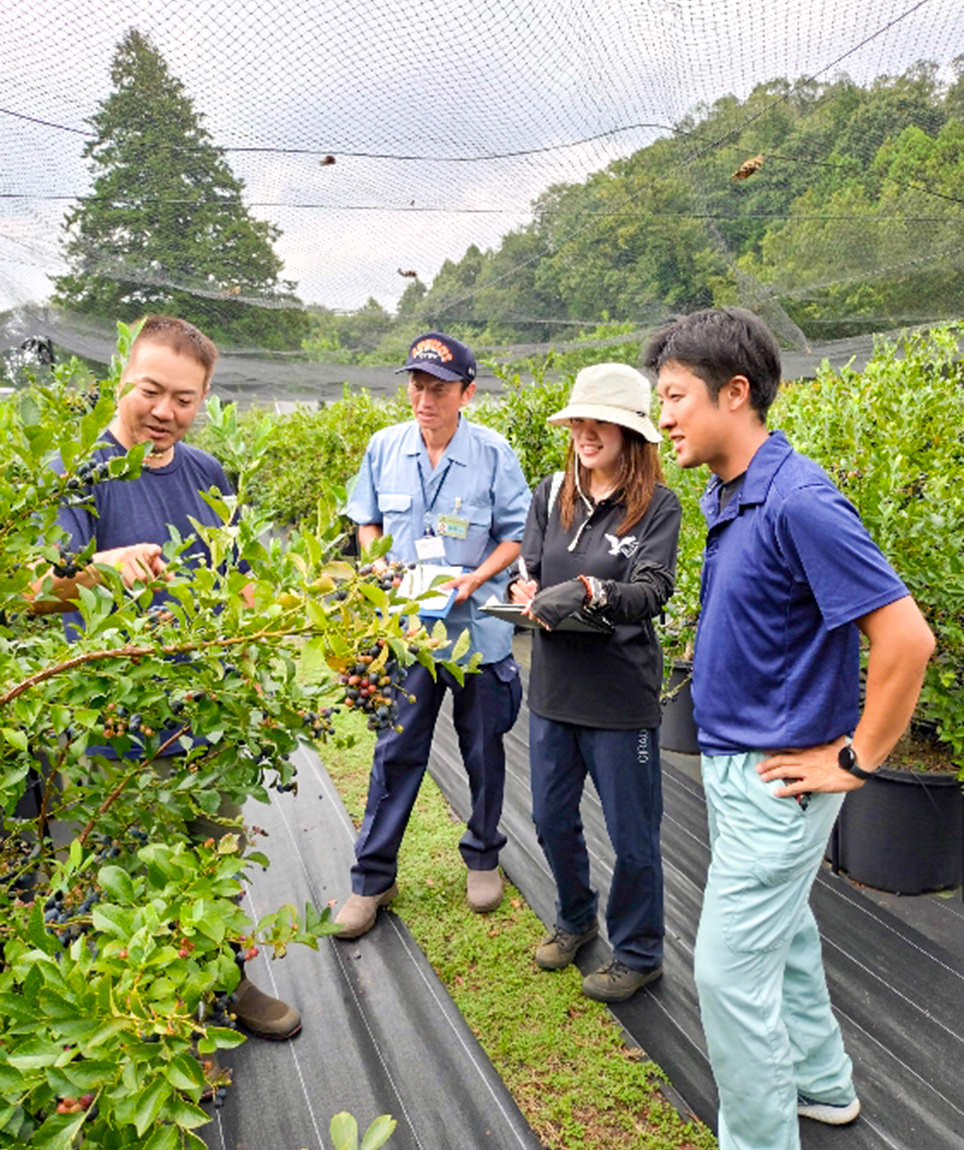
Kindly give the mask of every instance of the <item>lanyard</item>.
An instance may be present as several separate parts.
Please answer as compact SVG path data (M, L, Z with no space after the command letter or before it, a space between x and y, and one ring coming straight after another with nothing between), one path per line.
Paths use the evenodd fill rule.
M427 498L421 464L421 458L417 457L417 467L423 500L424 515L427 517L432 511L437 501L449 471L451 469L453 461L449 460L436 486L430 502Z

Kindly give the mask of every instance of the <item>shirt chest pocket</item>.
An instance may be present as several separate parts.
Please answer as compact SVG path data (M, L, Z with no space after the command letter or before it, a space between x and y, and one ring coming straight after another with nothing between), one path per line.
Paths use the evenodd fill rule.
M410 528L407 534L411 534L410 518L412 506L412 496L407 493L387 493L379 492L377 498L379 511L382 517L382 528L383 534L392 536L395 541L399 542L406 533L404 528Z
M467 504L463 503L456 514L467 522L464 540L447 535L445 542L446 557L449 563L474 569L485 559L491 536L492 516L492 504Z

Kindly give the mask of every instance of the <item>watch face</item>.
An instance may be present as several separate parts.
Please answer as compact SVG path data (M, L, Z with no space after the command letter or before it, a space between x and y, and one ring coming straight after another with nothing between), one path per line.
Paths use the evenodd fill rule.
M856 756L851 746L848 744L841 748L838 754L838 763L841 768L849 772L853 772L853 770L856 765Z

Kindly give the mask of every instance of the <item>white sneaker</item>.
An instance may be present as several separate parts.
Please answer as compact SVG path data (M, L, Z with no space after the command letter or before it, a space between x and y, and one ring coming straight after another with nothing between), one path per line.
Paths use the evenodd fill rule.
M838 1126L848 1124L856 1120L861 1110L860 1100L856 1097L849 1103L841 1105L818 1101L798 1092L797 1107L798 1115L825 1124Z

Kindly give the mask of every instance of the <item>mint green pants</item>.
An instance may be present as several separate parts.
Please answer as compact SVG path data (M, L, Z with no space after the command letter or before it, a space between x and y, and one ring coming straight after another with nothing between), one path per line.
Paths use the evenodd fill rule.
M780 785L762 783L754 768L764 755L747 753L724 756L702 756L701 764L708 811L711 859L695 950L695 972L702 1022L719 1095L719 1150L800 1150L796 1102L798 1093L833 1104L847 1105L855 1096L851 1066L831 1007L823 970L818 930L808 900L843 795L814 794L806 811L792 798L776 799L771 792Z

